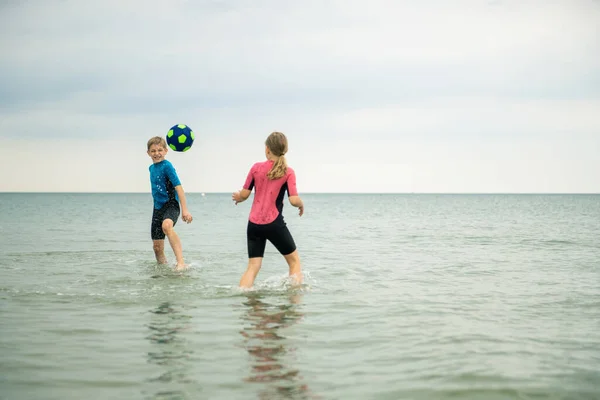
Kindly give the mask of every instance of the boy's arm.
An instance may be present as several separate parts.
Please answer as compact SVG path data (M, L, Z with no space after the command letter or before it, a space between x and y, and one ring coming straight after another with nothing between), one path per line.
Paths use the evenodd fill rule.
M187 201L185 195L184 190L182 185L177 185L175 189L178 195L181 206L182 218L183 221L188 223L192 222L192 216L189 212L187 206Z

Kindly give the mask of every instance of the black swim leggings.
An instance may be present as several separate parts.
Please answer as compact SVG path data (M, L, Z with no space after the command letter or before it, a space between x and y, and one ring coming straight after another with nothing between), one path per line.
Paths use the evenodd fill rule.
M271 242L278 251L283 255L288 255L296 250L296 245L292 236L281 214L274 221L268 224L256 224L249 221L247 228L247 234L248 258L263 257L265 250L267 240Z

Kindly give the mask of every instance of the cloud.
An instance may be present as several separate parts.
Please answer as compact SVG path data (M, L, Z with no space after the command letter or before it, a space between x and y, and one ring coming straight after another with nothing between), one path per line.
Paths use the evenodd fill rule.
M597 70L600 65L592 50L599 44L593 17L600 17L599 7L585 2L566 2L543 5L533 2L487 5L483 2L434 2L412 3L374 0L367 8L362 1L310 1L299 3L264 1L252 2L216 2L154 1L151 7L135 1L88 4L74 1L58 2L34 2L35 6L18 7L6 18L3 45L13 55L2 62L3 84L9 91L3 102L45 103L51 98L95 110L122 112L183 107L240 106L251 101L266 105L284 103L302 104L313 101L323 104L368 101L380 104L382 95L393 100L420 98L430 95L472 96L493 95L547 96L566 90L589 96L589 82L598 83ZM78 101L82 95L92 100L87 102ZM566 24L569 29L555 29Z
M567 137L574 139L595 137L600 130L600 119L597 112L600 108L600 99L591 101L587 100L574 101L568 100L513 100L501 98L433 98L426 101L416 101L410 104L391 105L384 107L353 110L334 116L332 123L336 130L347 132L359 132L370 135L380 135L386 137L408 137L417 136L431 139L452 136L456 141L469 140L473 138L487 138L493 141L500 139L517 140L523 136L534 138Z
M272 129L288 132L294 145L290 153L311 178L307 187L325 191L332 179L318 179L318 171L327 171L342 188L358 184L364 190L410 190L412 184L386 184L392 178L370 179L381 170L403 175L410 170L425 171L419 188L495 188L483 178L504 171L502 182L523 182L514 188L539 187L544 168L531 168L531 179L522 178L510 165L525 166L532 153L547 167L558 161L533 151L537 148L553 148L563 166L562 176L600 168L588 149L598 145L600 89L599 29L600 5L593 1L425 1L421 2L338 0L307 0L302 2L190 0L81 2L74 0L3 2L0 11L0 45L7 56L0 59L0 136L6 141L38 141L13 163L34 162L50 147L53 153L64 151L97 178L95 187L119 191L131 186L140 176L126 171L139 166L127 162L123 181L103 180L93 162L102 162L90 154L89 146L112 147L143 164L136 151L150 136L163 134L171 125L182 122L190 125L200 134L195 158L175 155L183 168L210 168L210 162L219 163L219 154L237 155L231 171L220 170L223 176L198 190L219 190L237 183L237 168L243 169L260 154L263 139ZM597 189L598 173L585 172L577 187ZM462 182L447 176L452 159L461 165ZM61 168L45 170L44 182L51 182ZM15 179L0 189L22 188L23 180ZM345 161L329 159L330 148ZM72 181L71 187L84 187Z

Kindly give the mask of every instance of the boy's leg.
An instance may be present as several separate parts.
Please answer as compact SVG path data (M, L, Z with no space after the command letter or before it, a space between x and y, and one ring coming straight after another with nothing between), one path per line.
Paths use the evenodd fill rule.
M261 267L262 263L263 257L254 257L249 259L247 269L243 275L240 281L239 286L242 288L251 288L258 273Z
M153 248L157 262L160 264L167 264L167 260L164 251L164 234L161 227L162 219L161 210L154 209L152 217L151 228L151 238L153 242Z
M303 280L303 277L299 255L297 250L292 251L294 252L283 256L288 264L289 268L289 275L291 279L293 284L296 285L302 284Z
M164 251L164 240L153 240L153 248L156 258L157 262L160 264L167 264L167 260Z
M163 231L167 237L174 253L177 261L176 269L185 269L186 267L183 257L182 251L182 247L180 239L174 229L173 220L169 219L165 219L162 224Z

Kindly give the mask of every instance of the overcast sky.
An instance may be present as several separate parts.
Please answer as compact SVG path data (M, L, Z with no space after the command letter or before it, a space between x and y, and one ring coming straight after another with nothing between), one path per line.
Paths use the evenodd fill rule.
M600 0L453 0L299 0L29 0L0 1L0 83L0 133L3 143L0 191L150 192L146 140L155 135L164 136L172 125L185 122L196 131L196 141L189 153L168 152L187 192L229 192L240 188L252 163L264 159L264 140L273 129L286 133L290 142L288 161L297 172L299 192L600 192Z

